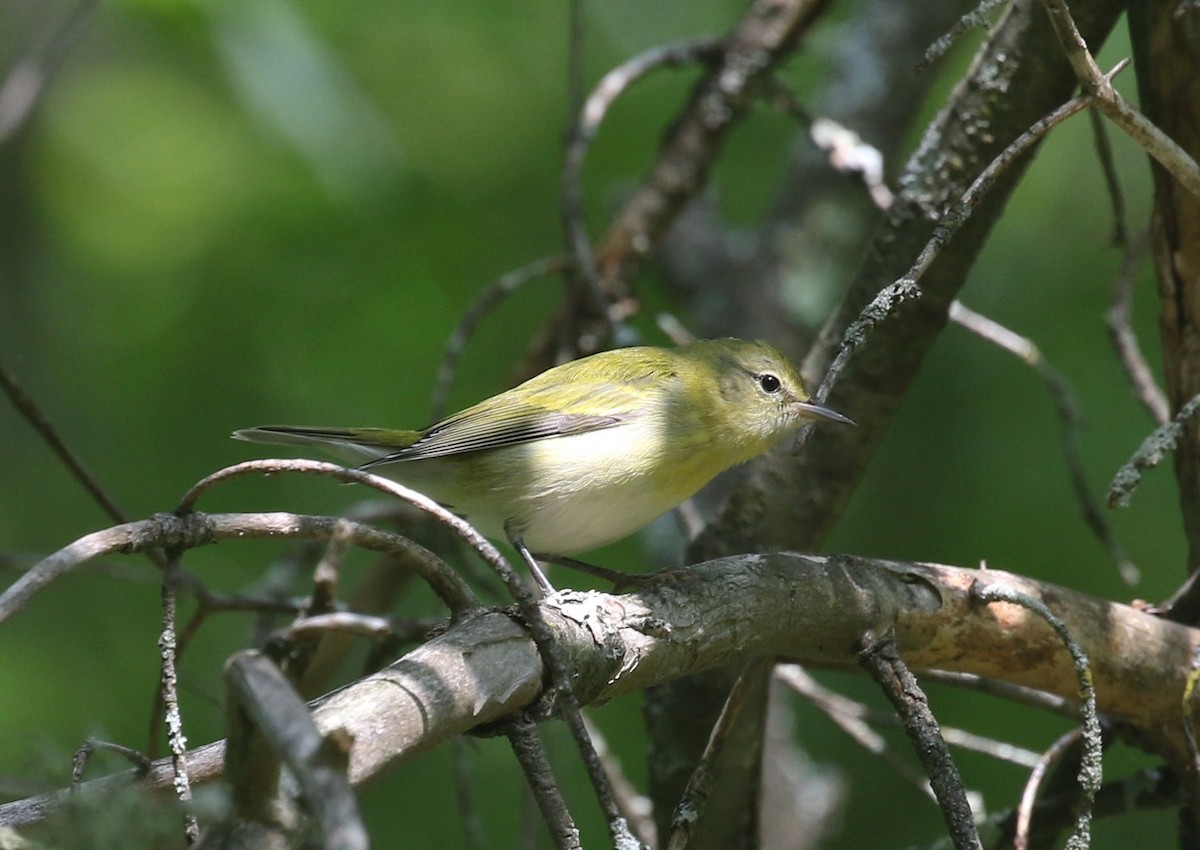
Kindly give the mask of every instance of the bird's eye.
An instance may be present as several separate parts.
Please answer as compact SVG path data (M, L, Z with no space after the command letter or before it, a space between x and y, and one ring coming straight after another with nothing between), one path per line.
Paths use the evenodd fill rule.
M765 373L757 376L757 380L760 387L763 391L769 394L773 394L777 392L781 389L782 385L781 381L775 374Z

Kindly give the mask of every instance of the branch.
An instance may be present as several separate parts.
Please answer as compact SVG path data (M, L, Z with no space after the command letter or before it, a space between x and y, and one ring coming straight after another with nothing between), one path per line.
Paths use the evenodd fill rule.
M1137 741L1177 765L1186 764L1187 752L1180 720L1180 701L1200 632L1128 607L1000 571L981 571L859 558L775 554L731 557L672 572L672 579L623 596L565 591L541 602L544 617L577 675L575 690L581 703L597 702L754 657L785 657L814 665L854 668L862 633L893 628L901 654L911 668L967 672L1050 692L1078 706L1079 685L1074 665L1053 628L1021 607L1002 603L980 606L973 590L978 582L1010 588L1049 606L1091 661L1098 709L1112 720L1138 730ZM502 612L470 615L385 669L312 703L314 719L323 735L341 727L354 739L347 770L351 783L359 784L479 725L499 721L534 703L541 696L545 671L536 648L524 629ZM42 819L60 798L51 795L0 805L0 826L20 827ZM192 783L214 780L222 771L220 743L188 753ZM169 789L170 763L159 761L148 784ZM84 784L86 788L128 778L118 777Z
M692 558L768 548L810 550L818 546L841 512L926 355L946 324L948 311L1009 196L1031 159L1029 150L1001 173L948 244L944 245L919 278L921 297L902 305L875 328L869 339L855 350L826 402L855 419L859 428L815 432L802 453L790 458L782 448L757 461L721 516L691 551ZM1077 82L1067 62L1046 64L1058 48L1055 36L1040 8L1019 4L1010 7L977 57L970 75L963 80L905 167L895 202L837 312L833 315L803 365L809 385L816 385L837 355L847 330L884 288L906 275L934 232L944 213L963 198L979 176L1010 144L1068 99ZM1092 2L1079 15L1081 29L1092 39L1101 42L1124 9L1124 3Z
M238 819L278 829L281 812L275 806L280 793L280 768L284 765L295 779L306 806L319 827L322 847L340 850L365 850L370 844L359 814L357 801L346 778L346 755L352 741L339 729L318 730L304 703L276 665L263 654L250 650L236 654L227 665L225 678L230 691L230 738L228 750L231 764L240 762L244 768L229 771L236 785L234 795Z
M1128 104L1113 86L1110 79L1101 72L1074 22L1065 0L1042 0L1061 43L1064 51L1085 92L1092 96L1095 105L1163 167L1195 198L1200 199L1200 166L1179 144L1143 115Z

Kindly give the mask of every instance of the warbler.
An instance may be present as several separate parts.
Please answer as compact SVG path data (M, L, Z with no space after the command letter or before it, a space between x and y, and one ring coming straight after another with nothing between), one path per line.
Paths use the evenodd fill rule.
M854 424L847 417L810 401L796 368L781 352L766 342L727 338L693 343L678 348L632 347L603 352L556 366L525 382L421 430L267 426L236 431L233 437L254 442L319 448L364 470L373 468L429 496L472 523L487 537L506 537L523 557L544 592L553 591L536 561L562 559L625 538L691 497L720 472L757 456L808 420Z

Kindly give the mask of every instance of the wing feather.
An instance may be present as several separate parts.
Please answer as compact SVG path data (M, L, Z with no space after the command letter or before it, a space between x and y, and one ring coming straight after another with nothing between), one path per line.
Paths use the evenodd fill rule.
M547 371L516 388L479 403L425 429L414 445L392 452L368 465L374 465L458 454L515 445L541 439L586 433L622 424L644 413L647 406L642 388L663 378L663 374L637 358L635 349L623 349L617 359L609 351L604 368L586 369L587 359L571 362Z

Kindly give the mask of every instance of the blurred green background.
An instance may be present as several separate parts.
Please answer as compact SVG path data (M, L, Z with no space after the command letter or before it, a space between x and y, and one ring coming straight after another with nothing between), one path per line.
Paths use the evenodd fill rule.
M27 127L0 147L0 356L95 475L134 518L171 508L195 479L259 451L226 439L232 429L269 422L417 426L426 422L433 377L446 339L469 300L499 274L561 249L558 190L565 116L566 10L562 4L322 3L120 0L98 8L70 48ZM1142 584L1128 588L1084 526L1069 487L1052 403L1031 369L952 327L934 350L828 548L839 551L1008 569L1114 599L1163 598L1184 575L1183 547L1171 471L1150 472L1129 509L1109 515L1120 541L1143 572ZM1055 132L1012 201L962 297L970 305L1033 339L1070 380L1089 423L1080 437L1089 480L1098 496L1151 427L1110 351L1103 316L1122 252L1110 246L1112 214L1083 116ZM56 583L0 631L0 778L34 774L59 787L69 772L69 752L90 733L140 747L146 740L157 670L158 586L150 565L130 558ZM33 560L109 523L22 419L0 405L0 544L6 585ZM829 848L891 847L940 834L936 809L812 710L798 705L800 740L825 767L847 771L843 821ZM655 76L618 104L596 143L587 172L588 213L595 229L650 159L694 72ZM363 798L377 846L462 846L448 751L443 747L368 789ZM587 79L647 46L727 29L741 3L619 0L588 11ZM488 320L468 348L451 405L477 400L510 384L528 343L558 304L560 285L550 279L528 286ZM732 222L753 223L770 205L796 129L787 120L762 109L737 131L713 181L718 207ZM250 623L226 614L206 626L184 661L184 718L193 744L222 737L220 663L247 640ZM1068 727L1065 722L970 694L935 687L932 704L942 720L1040 750ZM345 487L288 477L229 484L204 499L201 509L337 511L359 495ZM521 802L519 775L502 741L473 741L474 792L496 847L515 845ZM5 70L46 40L73 7L69 3L12 0L0 7L0 63ZM219 590L250 586L283 547L229 544L189 555L187 564ZM599 708L598 719L635 781L644 775L637 699ZM1014 803L1025 771L963 754L963 775L991 809ZM1142 228L1149 208L1148 169L1138 149L1113 134L1132 227ZM1139 815L1097 825L1095 847L1126 847L1155 829L1169 842L1171 815ZM832 24L819 28L789 74L801 94L814 90L839 34ZM1153 363L1158 361L1152 276L1145 266L1138 274L1136 323ZM645 339L662 343L650 320L654 309L676 307L652 273L643 282ZM966 66L976 35L938 68L940 97ZM855 674L828 674L822 679L876 705L874 687ZM573 793L587 840L603 835L581 783ZM578 780L569 744L550 732L563 772ZM1110 778L1143 761L1118 748L1107 762ZM644 558L636 539L596 560ZM1105 68L1129 51L1119 37L1101 55ZM1132 72L1120 84L1132 96Z

